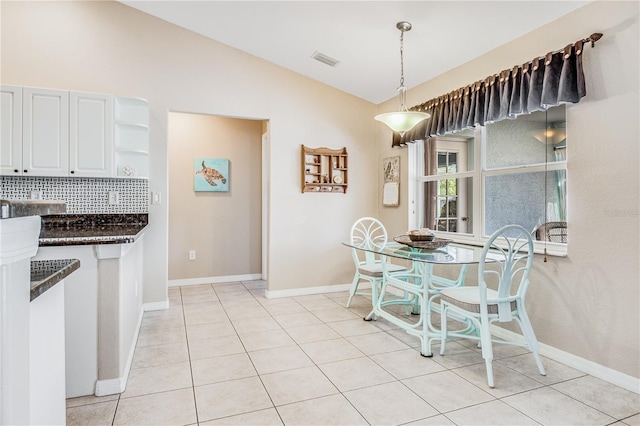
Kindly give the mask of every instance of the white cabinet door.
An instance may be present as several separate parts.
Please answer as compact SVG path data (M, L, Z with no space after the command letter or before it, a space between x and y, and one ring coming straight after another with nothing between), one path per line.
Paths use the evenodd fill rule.
M68 176L69 116L69 91L23 87L23 174L29 176Z
M113 97L108 95L70 92L70 118L69 141L69 175L85 177L113 177Z
M22 87L16 86L2 85L0 88L0 174L5 175L22 175Z

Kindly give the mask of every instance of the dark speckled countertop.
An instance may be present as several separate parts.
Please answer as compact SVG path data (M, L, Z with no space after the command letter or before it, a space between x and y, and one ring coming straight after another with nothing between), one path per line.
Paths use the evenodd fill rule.
M76 270L80 267L80 261L76 259L63 259L59 260L53 260L31 261L31 291L30 300L32 301Z
M142 235L148 223L148 214L83 214L75 215L66 214L42 216L42 226L39 241L40 246L88 245L107 244L119 244L132 243Z

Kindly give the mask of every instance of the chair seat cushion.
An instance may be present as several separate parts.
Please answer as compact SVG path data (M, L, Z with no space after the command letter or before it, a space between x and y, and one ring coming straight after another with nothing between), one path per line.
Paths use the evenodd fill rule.
M360 274L373 277L383 277L382 268L382 264L380 263L375 264L365 265L361 265L358 269ZM392 273L395 272L406 271L407 269L406 267L389 263L387 265L387 270Z
M476 286L465 286L461 287L449 288L441 291L440 295L441 299L452 305L456 306L469 312L480 313L480 297L479 288ZM487 308L489 314L498 314L498 307L497 303L492 303L491 299L497 299L499 294L495 291L487 288ZM511 311L516 310L516 302L512 300L511 305Z

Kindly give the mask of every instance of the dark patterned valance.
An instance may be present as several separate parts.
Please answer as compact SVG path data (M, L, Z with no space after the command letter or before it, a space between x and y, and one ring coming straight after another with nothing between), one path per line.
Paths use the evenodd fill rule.
M583 45L588 42L593 44L603 36L599 32L586 39L580 40L567 46L562 50L548 53L545 57L536 58L529 62L497 74L411 108L410 110L430 113L431 117L418 125L402 137L394 132L392 147L398 147L410 143L492 122L510 118L540 110L563 103L577 103L586 93L582 61Z

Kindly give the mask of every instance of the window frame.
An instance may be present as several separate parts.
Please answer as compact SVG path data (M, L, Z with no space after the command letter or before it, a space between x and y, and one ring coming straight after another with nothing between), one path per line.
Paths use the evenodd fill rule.
M567 159L550 162L486 169L486 126L476 126L474 130L474 145L473 154L473 170L469 171L447 174L445 178L471 178L473 201L471 224L473 230L468 233L454 233L434 230L436 235L443 238L447 238L459 243L483 246L489 240L490 236L485 236L485 181L487 177L520 173L546 172L547 174L556 171L563 170L568 181ZM420 206L424 205L424 200L422 188L425 182L441 180L444 175L425 176L423 160L424 156L424 142L408 143L408 196L410 208L408 212L408 219L409 229L415 229L420 228L423 215ZM568 243L560 243L544 241L534 240L534 253L565 257L568 251ZM444 140L461 140L453 134L436 138ZM567 217L569 212L567 207Z

